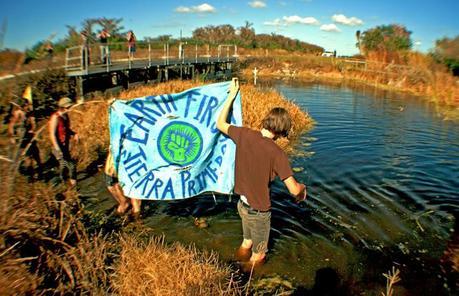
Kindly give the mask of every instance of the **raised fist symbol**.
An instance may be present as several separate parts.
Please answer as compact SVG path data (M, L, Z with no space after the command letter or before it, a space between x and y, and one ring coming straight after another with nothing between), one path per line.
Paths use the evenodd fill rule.
M186 152L190 144L189 140L185 137L173 131L170 135L170 141L167 145L167 148L172 152L173 156L172 155L173 160L179 163L184 162L186 159Z

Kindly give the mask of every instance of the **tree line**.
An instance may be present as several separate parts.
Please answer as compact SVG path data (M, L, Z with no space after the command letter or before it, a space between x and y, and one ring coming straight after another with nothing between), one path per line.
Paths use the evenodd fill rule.
M257 34L251 22L246 21L244 25L237 27L228 24L218 25L211 25L197 28L192 32L192 36L180 39L174 38L170 35L161 35L154 37L145 37L143 41L174 42L182 41L191 43L216 45L221 44L234 44L244 48L257 49L279 49L314 54L324 53L324 48L316 45L274 33L268 34ZM81 44L81 33L86 33L90 42L94 43L98 41L97 34L104 29L110 33L110 40L112 44L121 44L126 41L122 18L110 18L102 17L82 20L80 31L74 26L67 25L67 34L59 40L52 42L52 37L38 42L26 51L26 63L32 60L42 58L50 44L55 53L62 52L67 48ZM395 54L412 50L413 44L410 31L402 25L395 24L377 26L362 32L356 30L357 47L362 57L367 57L372 53L379 53L380 59L384 62L391 62ZM454 38L442 38L437 40L434 48L429 53L437 62L446 65L455 75L459 75L459 35Z
M356 37L357 41L356 46L362 56L367 56L371 53L380 53L383 62L390 62L392 57L397 53L407 51L411 51L413 46L413 42L411 38L411 32L404 26L396 24L389 25L383 25L371 28L363 32L356 31ZM449 38L445 37L437 40L434 48L428 54L437 62L446 65L454 75L459 76L459 35L454 38Z

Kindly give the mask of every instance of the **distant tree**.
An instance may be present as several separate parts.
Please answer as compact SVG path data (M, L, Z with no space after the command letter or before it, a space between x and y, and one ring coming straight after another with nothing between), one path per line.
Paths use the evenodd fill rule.
M253 28L253 23L248 22L250 21L245 21L245 25L238 28L239 33L239 37L238 39L240 44L244 46L251 47L256 47L255 36L256 36L255 31Z
M214 30L214 26L205 26L207 27L202 27L195 29L192 33L193 40L194 39L200 40L206 43L212 44L216 41L213 40L212 31Z
M445 64L452 71L454 75L459 76L459 35L454 38L444 38L437 40L433 53L434 58L439 62Z
M94 41L96 37L96 35L93 29L94 24L98 24L98 19L93 18L89 18L82 21L82 29L81 31L86 33L89 39L89 40Z
M233 26L229 25L209 26L198 28L193 31L193 41L200 43L205 43L213 45L228 43L238 44L245 47L256 48L267 48L274 49L279 48L289 50L298 50L311 53L324 52L322 47L297 40L273 33L271 35L267 34L255 34L255 30L252 28L253 23L246 21L244 25L235 30Z
M395 24L385 25L375 27L368 30L362 33L359 32L358 43L363 54L366 54L371 51L392 52L403 50L408 50L412 48L411 32L409 31L403 26Z
M64 42L65 42L67 47L75 46L79 45L80 41L80 35L75 26L73 26L67 25L67 35Z
M121 24L123 20L122 18L108 18L104 17L96 19L96 23L100 25L102 29L105 29L112 37L113 38L120 38L124 37L124 33L121 31L125 29L124 28Z
M170 35L159 35L157 38L158 41L163 42L167 42L172 39L172 35L168 34Z

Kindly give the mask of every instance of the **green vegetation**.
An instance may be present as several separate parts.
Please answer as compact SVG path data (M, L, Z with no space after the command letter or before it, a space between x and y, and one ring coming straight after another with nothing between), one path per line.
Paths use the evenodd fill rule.
M444 64L452 71L453 75L458 76L459 74L459 35L453 39L447 38L443 38L436 41L436 45L434 50L432 54L437 61Z
M284 36L272 33L271 35L267 34L256 34L251 23L246 22L246 24L236 29L230 25L209 26L198 28L193 31L192 40L213 45L225 43L229 43L248 48L253 48L282 49L290 51L297 51L307 53L320 53L324 51L322 47L286 37Z
M375 27L361 33L357 33L358 42L357 47L363 50L364 53L372 51L389 51L408 50L412 48L411 32L407 30L404 26L393 24L389 25L384 25Z

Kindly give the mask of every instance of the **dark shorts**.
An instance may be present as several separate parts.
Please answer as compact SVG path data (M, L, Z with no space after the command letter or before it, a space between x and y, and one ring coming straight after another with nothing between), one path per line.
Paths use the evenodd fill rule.
M134 46L129 46L129 53L135 53L136 51L136 47Z
M271 211L259 211L252 208L240 200L237 205L238 212L242 220L243 235L244 239L252 240L253 244L252 248L252 252L260 253L261 252L267 252L268 248L267 249L270 229Z
M119 184L118 178L116 177L105 174L105 178L106 186L109 187L116 185L118 182Z

